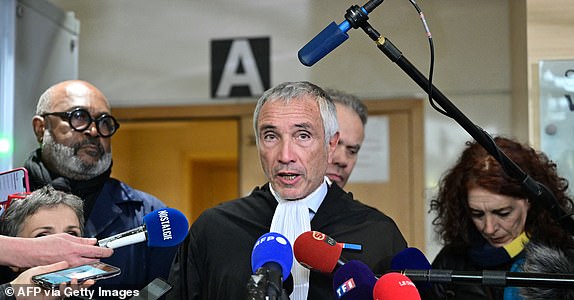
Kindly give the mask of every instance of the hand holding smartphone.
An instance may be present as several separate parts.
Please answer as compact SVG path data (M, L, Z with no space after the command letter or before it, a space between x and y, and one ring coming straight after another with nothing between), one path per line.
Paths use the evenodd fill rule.
M98 280L113 277L120 274L120 269L114 266L100 262L96 262L94 263L88 264L61 270L53 272L36 275L31 278L32 282L47 289L57 289L63 283L69 284L73 278L77 279L79 284L89 279Z

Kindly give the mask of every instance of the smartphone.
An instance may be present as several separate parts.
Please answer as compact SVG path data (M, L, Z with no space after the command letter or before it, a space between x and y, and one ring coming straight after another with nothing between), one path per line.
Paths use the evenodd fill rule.
M28 171L24 168L18 168L3 172L0 172L0 216L9 205L11 200L10 195L19 194L24 194L30 191L28 175Z
M93 263L70 268L48 273L36 275L31 278L32 282L47 289L57 289L61 283L69 283L74 278L78 279L79 284L80 283L90 279L97 280L113 277L120 274L120 269L114 266L101 262L97 262Z
M169 291L171 290L172 286L161 278L156 278L153 280L141 290L140 289L139 295L130 298L130 300L155 300L159 299Z

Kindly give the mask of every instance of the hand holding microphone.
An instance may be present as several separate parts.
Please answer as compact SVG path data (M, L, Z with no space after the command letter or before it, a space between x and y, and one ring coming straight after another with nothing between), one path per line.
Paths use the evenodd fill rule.
M148 247L169 247L177 245L184 240L188 232L189 224L185 215L176 209L170 208L162 208L149 213L143 217L143 225L133 229L98 241L98 246L113 249L142 242L147 241Z

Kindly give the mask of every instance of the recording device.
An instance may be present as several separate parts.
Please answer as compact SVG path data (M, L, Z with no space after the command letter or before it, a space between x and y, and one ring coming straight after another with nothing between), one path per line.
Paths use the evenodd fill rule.
M344 265L347 261L341 255L343 247L343 243L338 243L332 238L318 231L307 231L298 236L294 243L293 249L295 257L299 263L310 270L317 271L324 273L332 273L336 268Z
M421 298L419 293L414 283L406 276L396 272L392 272L384 275L379 279L377 281L374 287L372 296L374 300L396 299L407 300L420 300Z
M130 300L155 300L159 299L168 292L172 289L172 286L167 282L161 278L156 278L150 282L150 283L140 290L138 295L130 298Z
M148 247L169 247L177 245L183 241L187 234L189 225L186 217L178 210L171 208L162 208L149 213L143 217L143 225L136 228L98 241L99 246L113 249L142 242L147 241Z
M17 168L4 172L0 172L0 217L10 204L11 200L15 198L24 198L17 195L24 195L30 191L29 185L28 172L25 168Z
M36 284L41 286L46 289L57 289L63 283L70 283L73 278L77 278L79 284L89 279L98 280L104 279L116 276L120 274L120 269L114 266L101 262L97 262L89 264L83 265L52 272L36 275L31 278L31 281Z
M288 294L283 288L282 282L288 278L293 264L293 253L291 245L286 237L276 232L270 232L261 236L256 242L253 249L251 259L251 263L253 275L250 278L247 285L248 295L247 299L251 300L276 299L289 299Z
M356 299L370 299L372 296L374 287L377 281L377 278L370 268L365 264L357 260L350 260L336 270L333 276L333 288L338 299L349 299L347 300Z
M334 22L332 22L308 43L298 51L298 57L301 63L306 66L311 66L321 59L349 38L347 32L352 28L356 29L360 27L360 20L367 20L369 16L366 16L384 1L382 0L371 0L362 7L354 6L348 9L345 15L345 20L339 26Z

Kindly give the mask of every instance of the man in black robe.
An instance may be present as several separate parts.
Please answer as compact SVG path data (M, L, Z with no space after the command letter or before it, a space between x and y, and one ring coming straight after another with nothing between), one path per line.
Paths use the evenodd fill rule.
M307 82L287 82L269 90L259 99L254 115L254 126L260 159L269 183L256 189L248 196L228 202L207 210L194 222L185 241L181 244L171 269L169 280L174 286L167 298L172 299L245 299L247 295L247 283L251 275L251 254L256 240L270 230L279 201L294 201L305 200L324 188L324 194L315 207L309 203L310 225L311 230L322 232L340 242L362 244L362 251L354 253L344 251L343 255L347 260L356 259L368 265L377 275L389 270L391 258L406 247L406 242L393 220L384 214L353 199L352 194L344 191L325 177L327 167L338 140L336 113L334 104L321 88ZM334 299L331 275L311 272L309 279L308 299Z

